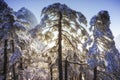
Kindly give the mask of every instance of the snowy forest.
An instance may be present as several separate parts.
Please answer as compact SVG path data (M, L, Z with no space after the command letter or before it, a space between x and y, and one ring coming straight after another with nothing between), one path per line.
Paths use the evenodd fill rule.
M110 23L112 23L112 20L110 20L110 16L108 11L104 10L99 11L92 16L90 22L88 22L86 17L81 12L77 11L74 10L68 7L67 5L59 3L54 3L44 7L41 12L41 19L38 25L34 14L31 11L24 7L17 11L15 11L11 8L9 6L4 0L0 0L0 80L120 80L120 54L115 45L114 37L111 30L110 29Z

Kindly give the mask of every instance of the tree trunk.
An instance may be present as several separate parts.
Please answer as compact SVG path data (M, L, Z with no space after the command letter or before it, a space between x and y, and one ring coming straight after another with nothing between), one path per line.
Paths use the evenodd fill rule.
M82 73L80 72L79 76L79 80L82 80Z
M23 69L24 71L23 64L23 58L21 56L19 66L19 73L20 73L18 77L18 80L24 80L23 77Z
M8 79L7 78L7 63L8 65L7 61L8 63L7 52L7 48L8 44L7 46L8 40L6 39L4 43L4 61L3 70L4 80Z
M68 65L68 62L66 57L65 64L65 80L68 80L68 73L67 75L68 69L67 70Z
M53 80L53 77L52 66L50 68L50 75L51 79L49 80Z
M20 61L20 70L24 70L23 67L23 60L21 56Z
M16 80L16 76L15 73L16 75L15 70L15 62L12 66L13 74L13 80ZM15 50L14 49L14 42L15 41L11 40L12 50L13 55L14 53Z
M93 80L97 80L97 67L95 67L94 70L94 76Z
M63 76L62 65L62 43L61 45L62 39L62 26L61 22L62 18L62 14L63 13L59 12L59 16L58 29L58 33L59 31L58 36L58 46L59 44L58 49L58 66L59 76L59 80L63 80Z

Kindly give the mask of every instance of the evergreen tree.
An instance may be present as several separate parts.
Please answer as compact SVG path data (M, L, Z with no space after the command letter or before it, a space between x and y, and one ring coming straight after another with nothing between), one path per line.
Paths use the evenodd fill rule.
M113 72L117 73L119 69L119 53L115 46L115 43L113 39L114 38L110 29L110 19L109 15L107 11L100 11L97 15L92 18L90 24L91 25L90 30L94 31L93 32L93 38L94 36L93 43L93 44L91 48L89 49L88 56L89 56L88 63L92 68L94 68L98 66L101 68L98 68L102 71L104 71L104 70L109 73L115 73ZM108 78L107 80L109 80Z
M63 78L62 61L65 60L66 57L69 56L69 60L72 60L77 59L76 61L80 62L80 60L84 62L85 62L85 58L84 60L86 54L85 54L86 52L83 46L84 43L88 40L88 36L89 36L85 28L84 28L87 23L86 19L82 13L76 11L71 9L64 4L56 3L51 5L50 5L47 7L43 8L42 12L43 18L42 17L40 25L36 27L33 31L36 30L34 31L39 32L35 35L38 36L38 35L40 36L39 39L45 44L47 49L46 50L44 54L43 52L43 56L48 58L49 64L55 64L57 63L58 65L59 76L59 80L63 80ZM75 55L79 58L74 58L74 56ZM84 55L84 57L82 56L80 55ZM58 63L56 62L58 61Z

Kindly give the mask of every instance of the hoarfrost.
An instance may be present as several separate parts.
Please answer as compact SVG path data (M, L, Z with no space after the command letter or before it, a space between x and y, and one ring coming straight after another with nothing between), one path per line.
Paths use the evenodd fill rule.
M16 61L18 61L22 54L21 52L23 52L19 49L21 48L17 48L16 46L15 51L11 57L10 56L10 61L13 65Z

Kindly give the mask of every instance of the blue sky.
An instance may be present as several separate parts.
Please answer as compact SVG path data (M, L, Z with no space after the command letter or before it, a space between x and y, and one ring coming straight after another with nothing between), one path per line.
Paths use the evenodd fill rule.
M89 22L91 18L92 17L97 14L100 10L106 10L108 11L110 15L111 23L110 27L112 31L114 36L116 36L120 34L120 5L119 7L120 3L120 0L5 0L10 7L13 8L14 11L16 11L20 9L21 7L25 7L29 9L29 10L33 12L38 20L38 22L40 22L40 18L41 10L45 7L51 4L58 2L60 2L60 3L68 5L68 7L72 8L73 9L83 13L86 17L88 21Z

